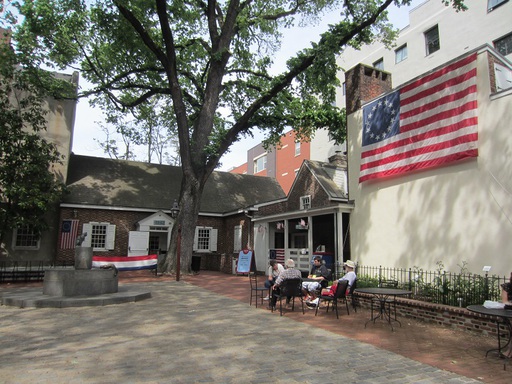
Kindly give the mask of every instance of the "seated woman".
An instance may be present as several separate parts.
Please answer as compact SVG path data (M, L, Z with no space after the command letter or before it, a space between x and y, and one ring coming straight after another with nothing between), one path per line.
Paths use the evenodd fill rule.
M512 306L512 274L511 272L509 282L507 283L502 284L502 301L506 306ZM508 347L503 353L503 355L509 358L512 358L512 343L510 343Z

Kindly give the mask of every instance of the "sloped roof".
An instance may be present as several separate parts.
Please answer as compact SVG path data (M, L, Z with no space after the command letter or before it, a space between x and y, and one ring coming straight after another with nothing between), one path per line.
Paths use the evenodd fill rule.
M309 160L304 160L303 164L299 172L301 172L306 168L310 171L331 200L347 199L346 190L346 170L343 168L332 164L319 161Z
M173 166L85 156L72 154L70 159L67 183L70 193L61 201L66 204L73 204L152 209L156 210L163 209L168 210L172 205L173 201L179 197L182 177L182 168ZM270 201L284 197L285 193L275 179L266 177L247 175L233 174L226 172L213 172L205 185L200 208L201 213L226 214L252 205Z

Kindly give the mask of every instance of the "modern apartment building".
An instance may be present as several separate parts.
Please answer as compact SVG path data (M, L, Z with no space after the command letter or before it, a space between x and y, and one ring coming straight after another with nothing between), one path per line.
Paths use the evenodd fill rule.
M440 0L427 0L409 12L409 25L401 30L393 48L389 49L379 42L364 46L359 50L348 47L338 59L338 64L342 69L339 74L340 82L342 86L337 95L337 106L346 107L345 72L359 64L365 64L391 74L394 88L426 72L478 47L487 44L495 48L502 56L512 59L512 2L508 0L466 0L467 10L463 12L457 12L450 6L445 6Z
M288 193L293 183L303 161L310 159L311 146L309 142L303 142L297 141L293 129L284 134L281 140L280 146L267 151L261 143L247 151L247 162L230 170L231 173L257 175L258 176L266 176L275 178L281 186L285 193Z
M375 67L382 73L392 75L392 88L396 87L482 45L488 44L508 59L512 59L512 0L466 0L467 11L457 12L450 6L446 6L439 0L427 0L410 11L409 16L409 25L401 30L393 48L388 49L381 42L361 47L360 51L348 47L338 59L338 63L342 70L339 75L342 86L337 93L337 105L342 108L347 107L345 72L359 64ZM293 130L284 134L281 148L268 153L260 144L247 151L247 163L234 168L230 172L275 177L287 194L301 163L304 159L326 162L338 152L346 152L346 145L336 146L329 138L326 130L318 130L309 143L294 143ZM500 83L506 83L512 79L505 79ZM508 71L504 71L503 76L508 76Z

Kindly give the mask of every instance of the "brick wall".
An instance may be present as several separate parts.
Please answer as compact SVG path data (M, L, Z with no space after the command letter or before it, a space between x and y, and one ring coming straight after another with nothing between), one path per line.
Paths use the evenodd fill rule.
M198 254L201 258L201 269L220 271L227 273L232 273L232 260L234 253L234 227L242 224L242 247L246 246L248 239L250 219L243 214L239 214L225 218L202 216L198 218L198 226L212 227L218 230L217 247L217 253L211 253ZM115 250L94 252L103 256L128 256L128 241L129 231L136 231L136 223L146 218L151 213L145 212L120 211L93 209L79 209L63 208L60 212L60 221L73 218L79 220L78 236L82 233L83 224L91 222L105 222L116 225L115 244ZM54 262L58 265L74 265L74 259L75 249L61 249L59 241ZM58 231L60 237L62 228Z
M480 334L497 337L497 332L495 320L492 316L481 315L470 311L465 308L461 308L450 306L402 298L397 298L397 303L396 308L398 318L409 318L436 324L448 327ZM370 295L358 294L359 302L364 308L370 308Z
M345 73L346 107L347 116L360 109L363 104L379 96L392 90L391 75L388 73L363 64L359 64Z

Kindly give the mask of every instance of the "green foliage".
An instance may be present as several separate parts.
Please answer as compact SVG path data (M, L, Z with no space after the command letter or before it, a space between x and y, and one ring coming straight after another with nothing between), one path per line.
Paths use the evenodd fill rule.
M100 0L28 0L17 6L24 19L14 34L16 48L24 58L23 64L37 68L44 64L52 68L79 68L82 77L94 85L80 96L92 96L93 102L107 110L116 109L124 113L156 100L162 110L172 110L164 124L177 130L182 167L187 176L182 185L180 203L190 208L179 219L195 224L204 183L234 142L258 129L267 132L267 143L274 144L286 128L297 129L301 138L307 141L319 127L328 129L332 138L342 143L346 135L345 114L333 106L338 68L336 58L347 45L357 47L378 38L390 45L395 33L386 21L386 9L392 4L408 4L411 0L278 0L228 1ZM270 73L281 42L280 28L315 23L325 14L334 12L341 16L318 41L289 60L287 69L276 75ZM183 225L184 261L191 261L193 230Z
M358 275L357 278L357 287L360 288L370 288L378 287L379 285L379 277L377 276L363 275Z
M501 284L505 280L497 276L483 276L469 273L466 261L461 261L459 273L451 273L444 270L444 264L438 260L436 271L426 271L421 268L415 267L406 271L402 269L372 268L359 267L358 280L358 287L378 287L382 280L398 280L398 288L412 291L411 299L453 306L466 306L474 304L481 304L486 300L501 301Z
M0 243L8 230L27 225L40 232L48 228L44 216L60 198L65 186L58 181L51 168L62 160L57 150L56 146L41 138L39 132L45 129L46 125L44 103L44 94L34 81L34 73L25 71L17 65L16 57L9 46L0 46L0 202Z

